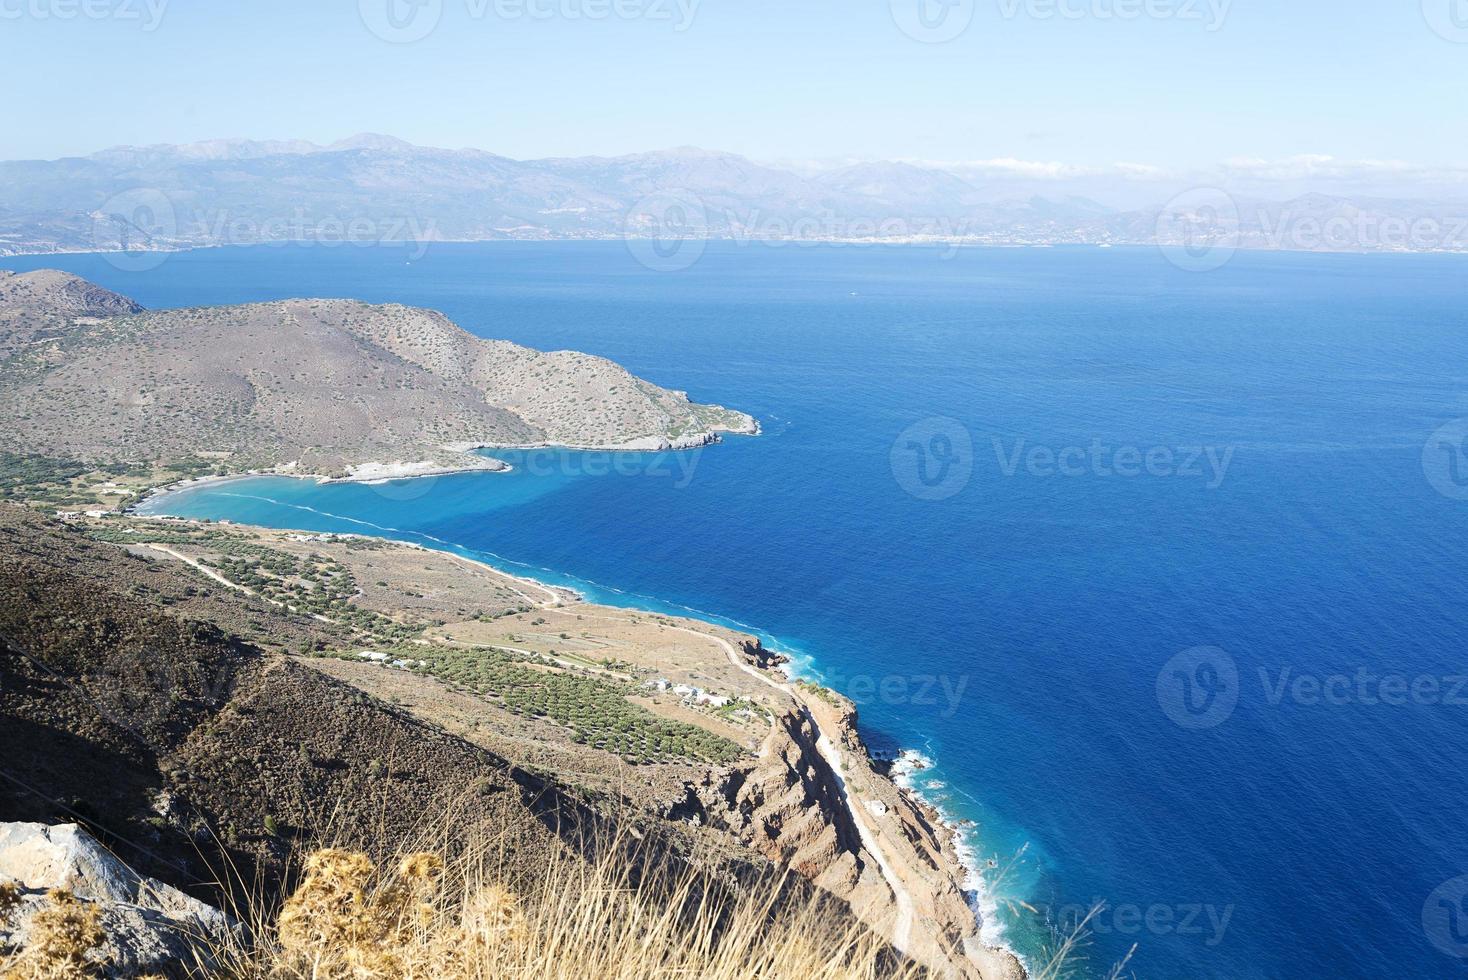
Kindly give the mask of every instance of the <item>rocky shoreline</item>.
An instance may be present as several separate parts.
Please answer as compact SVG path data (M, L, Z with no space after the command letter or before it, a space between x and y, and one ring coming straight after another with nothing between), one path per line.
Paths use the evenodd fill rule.
M817 694L801 698L822 736L846 750L834 756L844 785L853 791L845 806L854 819L868 823L875 847L886 854L888 864L912 902L912 925L906 951L915 958L931 965L953 961L955 951L981 980L1023 980L1028 976L1023 964L1013 952L983 939L984 923L968 897L974 869L965 864L959 852L958 830L934 807L875 763L858 730L856 706L837 693L821 688Z

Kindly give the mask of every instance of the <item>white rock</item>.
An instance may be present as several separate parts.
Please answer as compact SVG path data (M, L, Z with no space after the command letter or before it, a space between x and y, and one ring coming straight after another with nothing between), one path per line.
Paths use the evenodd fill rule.
M84 902L98 906L107 941L102 950L110 973L155 972L171 965L195 965L202 960L193 952L223 941L233 929L229 919L217 909L159 881L140 876L79 827L71 824L51 826L33 823L0 823L0 879L18 882L26 892L22 904L0 927L0 947L25 948L32 915L47 904L50 889L66 889Z

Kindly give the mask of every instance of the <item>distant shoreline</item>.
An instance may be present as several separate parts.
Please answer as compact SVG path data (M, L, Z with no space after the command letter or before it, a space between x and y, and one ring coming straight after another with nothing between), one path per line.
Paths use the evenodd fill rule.
M466 239L449 238L392 240L367 243L300 239L248 242L199 242L167 248L44 248L35 250L0 252L0 261L16 258L80 255L169 255L222 248L299 247L339 248L344 247L429 247L436 245L504 244L508 245L598 243L659 241L654 238L610 234L603 236L567 237L482 238ZM683 239L707 244L760 245L773 248L832 246L877 247L915 247L1014 250L1037 249L1097 249L1150 250L1184 248L1179 244L1131 241L1030 241L904 236L885 238L857 237L805 238L715 236ZM1468 257L1468 248L1403 249L1373 248L1335 249L1285 248L1242 243L1224 246L1233 251L1257 254L1412 256L1448 255Z
M514 465L489 457L479 457L501 465L430 466L426 469L418 468L423 464L398 462L391 463L371 462L356 464L349 468L376 468L365 474L359 473L340 476L297 472L286 469L289 463L270 469L189 478L164 485L149 488L120 511L133 514L144 503L205 486L261 477L279 477L311 481L319 485L342 484L380 485L393 482L481 473L507 474L514 470ZM456 444L444 449L468 456L479 450L514 452L544 450L591 453L597 452L634 453L685 452L721 443L723 435L760 436L764 432L758 420L754 420L754 428L748 431L724 429L698 434L697 440L655 448L628 444L607 446L542 443L510 445L483 443Z

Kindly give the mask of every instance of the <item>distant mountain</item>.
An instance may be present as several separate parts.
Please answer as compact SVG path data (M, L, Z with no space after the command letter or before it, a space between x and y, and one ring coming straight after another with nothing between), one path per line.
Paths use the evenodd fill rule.
M846 196L880 202L897 211L920 213L924 208L935 214L959 214L980 203L980 196L972 185L954 175L905 163L871 162L859 164L820 176L817 181L824 187Z
M522 239L692 237L755 239L930 241L989 244L1168 244L1223 241L1240 247L1354 251L1468 249L1468 206L1460 202L1350 199L1317 194L1280 202L1238 200L1202 190L1148 208L1117 210L1084 196L1014 195L1003 183L902 162L869 162L809 175L758 163L739 155L689 147L620 156L517 160L480 150L419 147L389 136L363 134L325 146L303 141L216 140L179 146L114 147L85 157L0 163L0 254L188 247L287 241L359 242Z

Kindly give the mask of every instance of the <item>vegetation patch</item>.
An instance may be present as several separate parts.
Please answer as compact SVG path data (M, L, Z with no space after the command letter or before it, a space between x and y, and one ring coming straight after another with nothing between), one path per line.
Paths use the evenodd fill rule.
M492 700L517 715L551 720L571 729L573 741L617 754L636 764L686 758L726 765L745 757L746 751L733 742L694 725L665 719L626 699L636 691L635 685L560 670L549 658L530 657L499 649L480 648L471 650L416 646L396 651L404 659L416 662L414 669L435 675Z

